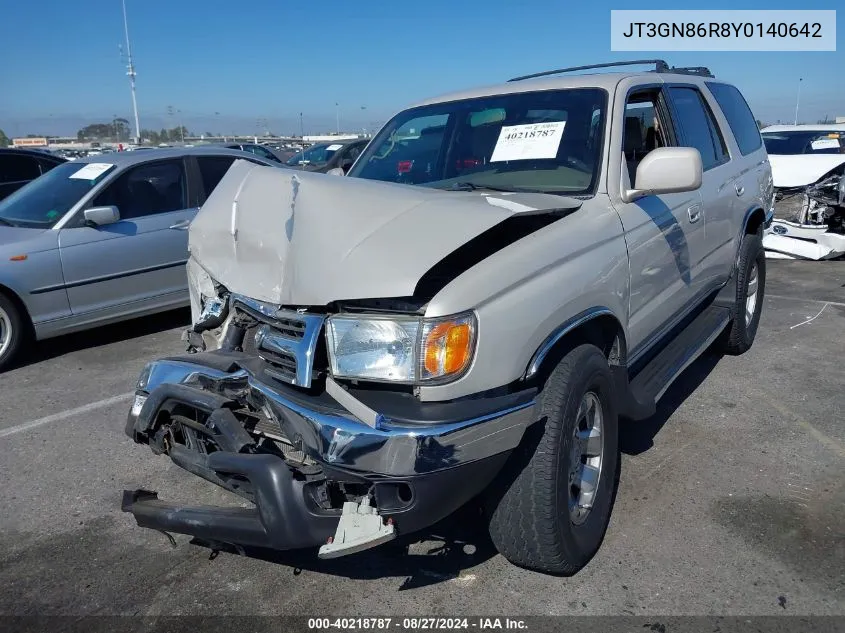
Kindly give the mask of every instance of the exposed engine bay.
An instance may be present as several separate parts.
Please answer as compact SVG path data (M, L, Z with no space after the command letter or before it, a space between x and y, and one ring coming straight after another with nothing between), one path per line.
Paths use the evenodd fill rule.
M768 258L821 260L837 258L845 255L845 163L812 184L794 187L776 187L774 205L774 222L763 238Z

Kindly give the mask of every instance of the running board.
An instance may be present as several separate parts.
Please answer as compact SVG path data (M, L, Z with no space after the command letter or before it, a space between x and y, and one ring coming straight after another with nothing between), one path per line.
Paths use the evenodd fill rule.
M676 337L638 372L630 381L629 394L633 401L627 409L637 412L632 416L639 420L652 415L656 409L656 403L686 368L714 343L731 320L731 311L727 308L715 305L711 305L686 326Z

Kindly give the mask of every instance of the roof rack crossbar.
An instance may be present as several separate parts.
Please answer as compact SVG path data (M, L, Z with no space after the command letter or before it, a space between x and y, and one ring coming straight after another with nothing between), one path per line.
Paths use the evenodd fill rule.
M715 77L709 69L705 67L672 67L662 71L656 71L659 72L665 72L679 74L685 74L701 76L713 78Z
M633 65L655 65L655 72L666 72L670 69L668 65L664 60L656 59L646 59L644 60L636 60L615 62L572 67L546 71L517 77L507 80L512 82L539 77L578 71L583 70Z

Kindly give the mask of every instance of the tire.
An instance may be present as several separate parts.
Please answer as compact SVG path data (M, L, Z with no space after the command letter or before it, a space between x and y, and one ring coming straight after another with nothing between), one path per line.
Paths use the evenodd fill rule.
M742 241L737 269L736 295L733 320L727 327L721 339L721 347L723 352L730 355L739 355L749 350L754 342L762 310L766 277L766 260L760 232L753 234L746 234Z
M5 295L0 292L0 372L4 371L12 366L26 339L28 330L17 306Z
M525 437L491 487L488 504L490 536L496 548L506 559L519 566L547 573L570 575L583 568L599 548L608 525L615 494L619 467L618 426L611 372L604 354L594 345L580 345L568 352L551 373L538 397L537 422L528 429ZM570 484L572 465L577 464L583 469L586 458L578 454L573 440L580 421L582 432L586 419L578 418L583 402L592 403L601 414L599 444L578 444L587 456L600 447L599 474L592 505L586 514L571 510L573 494L577 491L577 485ZM587 502L588 498L578 495L577 502ZM589 460L595 466L595 456Z

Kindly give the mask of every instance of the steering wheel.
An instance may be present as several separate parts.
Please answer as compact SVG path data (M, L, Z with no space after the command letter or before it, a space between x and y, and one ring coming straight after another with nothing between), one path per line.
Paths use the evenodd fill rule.
M396 143L395 135L391 135L389 139L390 143L386 150L381 154L376 153L373 157L378 160L383 160L392 152L395 147Z

